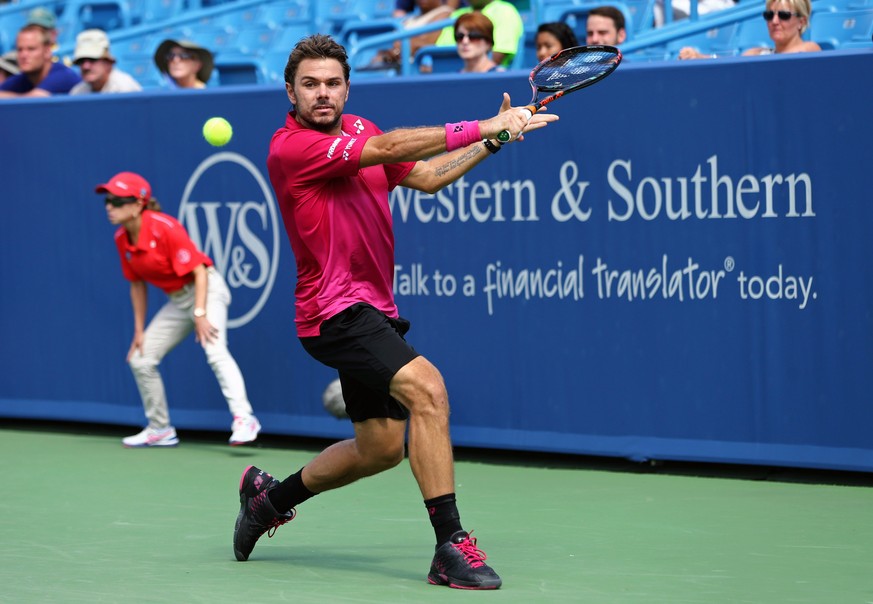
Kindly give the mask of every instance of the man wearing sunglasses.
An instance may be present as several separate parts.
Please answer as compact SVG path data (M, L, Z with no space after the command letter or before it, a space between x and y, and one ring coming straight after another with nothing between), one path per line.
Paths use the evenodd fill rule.
M83 81L72 88L69 94L74 95L96 93L117 93L141 91L142 87L134 78L127 73L115 67L115 59L110 51L110 43L107 34L99 29L91 29L78 33L73 61L80 69Z
M760 46L747 49L743 52L743 56L757 56L761 55L820 51L821 47L815 42L803 40L802 36L809 26L811 10L810 0L769 0L762 15L766 22L769 36L774 43L773 47ZM685 47L680 50L678 58L687 59L716 58L717 55L702 53L696 48Z

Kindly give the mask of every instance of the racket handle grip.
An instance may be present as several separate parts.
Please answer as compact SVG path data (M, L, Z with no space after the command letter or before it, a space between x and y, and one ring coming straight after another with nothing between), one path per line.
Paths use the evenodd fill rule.
M512 138L511 133L507 130L503 130L497 135L497 139L501 144L509 142ZM522 111L526 113L526 120L529 121L532 117L538 110L536 106L530 105L523 108L522 107Z

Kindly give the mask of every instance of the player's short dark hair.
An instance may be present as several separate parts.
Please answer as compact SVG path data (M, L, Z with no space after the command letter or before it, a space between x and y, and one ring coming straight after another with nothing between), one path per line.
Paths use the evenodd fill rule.
M576 35L570 26L564 22L557 21L543 23L538 26L537 33L550 33L558 40L561 45L562 49L572 48L579 45Z
M350 80L350 66L345 48L328 35L320 34L315 34L299 40L290 54L284 72L285 83L293 84L300 62L305 59L335 59L341 64L346 81Z
M612 6L605 6L607 5L593 8L588 13L588 15L595 15L605 17L613 20L617 31L619 31L626 28L624 14L618 9Z

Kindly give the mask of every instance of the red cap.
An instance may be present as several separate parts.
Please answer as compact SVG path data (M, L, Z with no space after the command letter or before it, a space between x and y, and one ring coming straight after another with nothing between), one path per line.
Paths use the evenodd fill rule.
M135 173L131 172L121 172L112 177L107 183L97 185L94 192L101 193L110 193L119 197L133 197L147 201L151 199L151 187L147 180Z

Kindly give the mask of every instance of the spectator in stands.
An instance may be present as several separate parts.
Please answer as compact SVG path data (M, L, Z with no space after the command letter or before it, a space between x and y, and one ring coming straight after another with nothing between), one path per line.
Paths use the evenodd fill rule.
M453 10L451 6L442 0L415 0L414 4L418 7L418 13L403 20L402 25L404 29L412 29L450 18ZM397 40L391 50L380 51L374 59L370 67L380 69L400 65L402 50L401 42ZM431 32L427 32L410 39L410 61L421 47L434 44L440 34L440 29Z
M587 15L586 28L586 45L606 45L617 46L623 43L627 38L624 14L618 9L612 6L601 6L592 9Z
M38 7L31 10L25 25L36 25L44 29L50 36L53 50L57 50L57 39L58 35L57 28L57 19L54 12L44 7Z
M465 63L460 73L484 73L505 70L492 59L491 54L493 43L493 25L486 15L479 12L469 12L458 17L454 25L454 35L456 42L458 54Z
M396 18L401 18L406 17L414 13L417 7L419 9L419 15L424 14L425 11L421 8L420 3L415 0L396 0L393 15ZM465 5L466 3L461 0L437 0L438 3L446 6L453 10Z
M82 81L71 89L70 95L97 93L116 93L142 91L142 87L133 77L119 69L115 69L115 60L110 51L110 44L107 34L99 29L89 29L80 33L77 38L73 61L80 68Z
M535 45L537 61L540 62L550 57L561 50L574 47L579 45L575 34L570 26L563 22L549 22L539 25L535 38Z
M211 52L191 41L166 39L158 47L154 56L154 60L159 70L168 77L170 85L177 88L196 89L204 88L210 77L214 66L214 59Z
M17 61L17 52L13 50L3 54L0 58L0 84L10 77L16 75L20 72Z
M821 47L815 42L802 40L802 35L809 26L811 10L810 0L768 0L763 16L767 23L769 35L774 44L772 48L764 47L752 48L743 52L743 56L821 51ZM716 58L715 54L701 53L698 49L691 47L683 47L679 53L679 59L686 59Z
M452 18L456 19L463 14L474 11L480 12L490 19L493 25L494 33L494 39L492 57L496 64L506 67L510 65L519 48L519 44L524 31L524 24L518 11L514 5L503 0L469 0L470 7L460 8L452 13ZM450 46L455 44L454 35L454 28L450 26L443 29L436 43L441 46Z
M66 94L80 81L80 77L71 69L59 62L53 62L51 36L43 27L32 24L23 27L18 33L16 40L16 49L20 73L9 78L0 85L0 98L45 97L57 94Z

